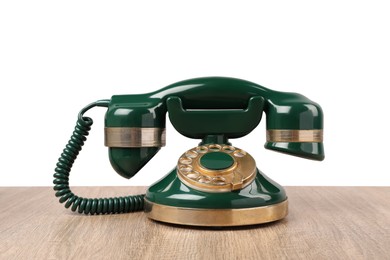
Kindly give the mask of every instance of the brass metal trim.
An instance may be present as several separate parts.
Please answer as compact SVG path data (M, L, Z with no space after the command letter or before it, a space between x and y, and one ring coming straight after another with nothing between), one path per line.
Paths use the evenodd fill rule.
M166 142L166 135L165 128L150 128L128 127L105 127L105 146L112 147L132 148L147 147L160 147L165 146Z
M168 206L151 202L145 199L145 212L148 218L159 221L176 224L196 226L238 226L260 224L276 221L284 218L288 213L288 203L287 199L282 202L277 204L259 207L232 209L209 209L189 208Z
M321 129L305 130L299 130L279 129L274 129L270 130L267 130L266 136L267 142L323 142L323 130Z
M196 147L185 152L179 159L177 165L177 174L179 178L183 183L192 188L200 191L216 193L221 192L227 192L244 188L252 182L256 176L257 171L255 161L251 155L243 150L229 145L210 144ZM213 170L203 167L200 162L201 159L206 153L221 152L228 154L235 161L229 168L218 170Z

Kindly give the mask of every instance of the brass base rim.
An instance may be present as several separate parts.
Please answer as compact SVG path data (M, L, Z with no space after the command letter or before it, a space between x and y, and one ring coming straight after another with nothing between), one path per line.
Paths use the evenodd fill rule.
M158 221L176 224L194 226L210 226L208 227L216 226L220 227L227 226L240 226L260 224L272 222L283 219L288 213L288 200L276 204L258 207L234 209L209 209L189 208L168 206L151 202L145 199L145 212L148 218Z

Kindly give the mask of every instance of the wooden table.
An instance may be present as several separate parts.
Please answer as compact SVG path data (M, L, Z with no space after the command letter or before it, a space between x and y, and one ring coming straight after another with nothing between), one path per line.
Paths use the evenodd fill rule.
M287 187L290 210L287 218L275 223L246 227L224 228L225 229L185 227L158 223L147 219L142 212L118 215L88 216L72 213L57 202L51 187L0 187L0 259L191 259L284 259L288 258L331 259L390 259L390 187ZM86 188L78 187L73 190L83 196L114 196L144 192L146 187L122 187Z

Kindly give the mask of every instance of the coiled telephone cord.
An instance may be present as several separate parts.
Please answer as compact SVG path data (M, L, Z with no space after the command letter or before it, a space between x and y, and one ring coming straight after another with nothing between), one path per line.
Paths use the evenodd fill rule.
M109 198L85 198L75 195L71 190L69 186L69 175L74 162L82 148L91 128L93 121L90 117L83 117L83 114L93 107L97 106L104 107L108 107L109 100L100 100L90 104L81 110L78 116L78 120L73 133L69 141L65 147L56 165L53 184L55 184L54 189L56 191L55 196L60 197L59 202L61 203L65 203L65 208L69 208L69 206L74 213L76 210L80 213L95 215L96 214L106 214L125 213L144 210L144 194L138 195Z

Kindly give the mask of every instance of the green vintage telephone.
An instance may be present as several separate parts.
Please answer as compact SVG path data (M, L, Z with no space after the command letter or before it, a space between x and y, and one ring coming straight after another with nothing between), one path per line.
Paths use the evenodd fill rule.
M220 77L209 77L182 81L151 93L132 95L115 95L109 100L100 100L89 105L80 111L76 127L57 164L54 176L54 189L60 202L73 211L88 214L120 213L144 210L149 218L159 221L186 225L209 226L232 226L247 225L270 222L284 218L287 214L288 204L284 189L257 169L255 161L249 153L230 144L229 139L242 137L251 132L260 122L264 110L266 114L267 139L265 148L309 159L324 160L323 140L323 114L320 106L300 94L277 92L245 80ZM79 197L72 193L69 187L69 175L72 165L83 145L92 124L92 118L82 116L86 111L95 106L108 107L105 118L105 144L109 150L109 159L116 172L126 178L132 178L165 144L165 118L168 111L170 120L177 131L188 138L202 139L199 145L186 151L178 158L176 166L170 173L150 187L145 194L123 197L94 199Z

